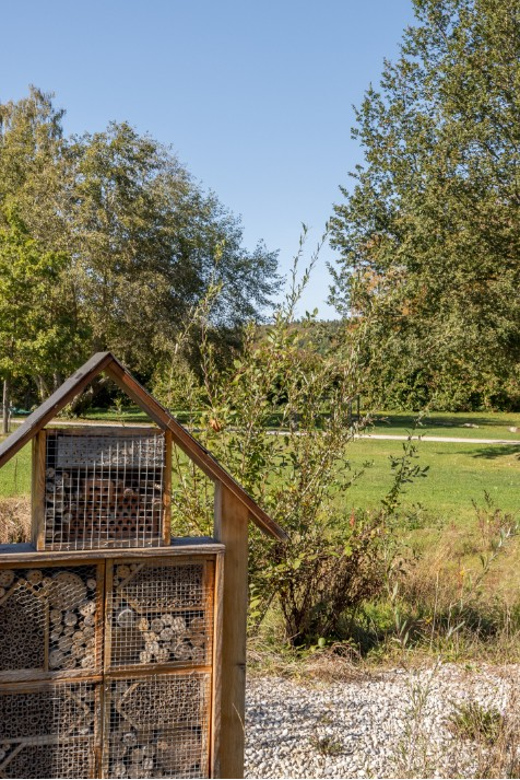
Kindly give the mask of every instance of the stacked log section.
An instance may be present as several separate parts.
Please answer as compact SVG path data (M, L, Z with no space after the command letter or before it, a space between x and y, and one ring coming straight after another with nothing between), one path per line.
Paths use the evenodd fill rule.
M23 670L36 677L67 670L93 670L100 665L99 639L96 635L97 577L95 565L82 567L58 568L0 569L1 592L0 603L0 680L13 679Z
M151 665L181 665L202 666L211 663L213 618L211 605L212 585L204 564L179 565L134 564L115 566L113 573L113 585L110 602L111 635L111 666Z

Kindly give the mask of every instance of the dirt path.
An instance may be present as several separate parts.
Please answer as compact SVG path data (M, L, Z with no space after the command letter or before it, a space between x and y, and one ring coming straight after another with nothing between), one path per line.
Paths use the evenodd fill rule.
M481 444L501 446L507 445L516 446L520 446L520 439L499 439L464 437L439 436L425 435L411 435L412 440L417 441L443 443L472 444ZM149 423L137 422L127 422L123 424L114 421L84 420L71 421L65 420L56 421L59 426L71 426L86 425L112 427L135 426L149 427ZM390 441L407 441L410 437L406 435L388 434L369 434L355 434L354 438L359 439ZM272 429L265 432L274 435L287 435L289 431L284 431ZM24 418L11 419L12 424L17 425L23 423ZM304 435L305 431L297 431L296 435ZM196 433L196 428L191 432Z

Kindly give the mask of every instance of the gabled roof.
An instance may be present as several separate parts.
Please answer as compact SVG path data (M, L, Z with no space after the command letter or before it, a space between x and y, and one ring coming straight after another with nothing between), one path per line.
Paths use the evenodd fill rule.
M0 468L6 463L100 373L104 373L111 379L162 429L171 431L174 441L199 468L213 481L223 483L247 508L251 517L261 530L282 541L286 540L287 536L283 529L268 516L236 481L218 462L205 447L192 436L130 373L110 352L96 353L79 369L71 376L0 445Z

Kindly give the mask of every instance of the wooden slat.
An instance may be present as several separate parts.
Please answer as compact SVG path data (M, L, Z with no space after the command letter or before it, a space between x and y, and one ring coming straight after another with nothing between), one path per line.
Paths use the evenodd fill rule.
M215 492L216 537L225 545L222 608L223 633L220 672L221 702L220 709L220 777L225 778L242 778L244 771L244 742L246 647L246 635L248 592L248 510L227 487L220 485Z
M68 403L86 387L114 358L109 352L96 354L62 384L58 390L54 393L29 416L21 426L0 445L0 468L9 460Z
M222 545L202 537L202 543L194 543L193 539L186 544L179 543L182 540L177 540L169 547L137 548L122 548L91 550L57 551L36 551L32 545L24 544L0 545L0 567L11 567L15 565L35 564L40 565L54 563L59 564L75 562L83 564L94 563L102 559L126 559L137 560L161 557L180 557L210 555L220 552L224 549Z
M176 443L205 474L215 482L221 482L247 507L249 514L255 523L265 532L281 541L287 540L287 535L280 526L271 519L256 503L248 494L203 446L158 402L140 385L118 361L114 358L112 363L106 368L105 373L137 404L161 427L170 430Z
M64 436L104 436L124 437L145 436L157 436L161 434L156 427L141 425L123 425L119 426L113 425L105 425L99 426L97 421L92 424L60 426L57 420L55 426L45 428L47 432L58 433Z
M165 431L165 452L163 482L163 503L162 526L162 536L164 545L169 546L171 542L171 525L172 521L171 512L172 472L172 435L170 430Z
M33 440L32 477L32 499L31 503L32 517L32 540L34 547L38 550L45 550L45 495L46 473L46 432L41 429Z
M213 666L212 689L211 733L210 756L210 778L217 778L221 777L220 762L221 695L222 679L221 674L223 625L222 620L224 577L224 554L215 556L215 581L213 599Z

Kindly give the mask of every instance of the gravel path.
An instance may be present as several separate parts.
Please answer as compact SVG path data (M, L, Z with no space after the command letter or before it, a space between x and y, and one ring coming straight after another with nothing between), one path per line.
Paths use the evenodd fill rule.
M369 777L472 776L476 769L479 747L474 744L454 737L447 726L447 718L457 702L475 700L487 708L495 707L503 712L509 706L518 712L516 695L520 689L520 666L493 667L470 673L453 664L416 671L394 670L347 682L305 684L280 678L254 678L248 681L247 709L246 778L277 777L307 778L312 777Z

